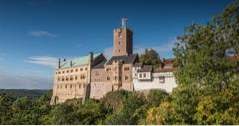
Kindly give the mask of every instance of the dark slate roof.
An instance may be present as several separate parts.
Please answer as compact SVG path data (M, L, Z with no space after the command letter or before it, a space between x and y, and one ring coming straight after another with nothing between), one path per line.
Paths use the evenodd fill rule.
M143 67L138 71L141 72L152 72L153 68L152 65L143 65Z
M136 63L135 62L134 67L140 67L144 64L140 63Z
M137 58L137 54L132 54L134 55L124 56L112 56L106 64L109 65L110 65L115 61L121 61L125 63L126 64L134 64L134 62L135 62Z
M104 66L107 61L108 60L103 60L103 61L99 63L94 66L93 65L93 69L97 69L104 68Z

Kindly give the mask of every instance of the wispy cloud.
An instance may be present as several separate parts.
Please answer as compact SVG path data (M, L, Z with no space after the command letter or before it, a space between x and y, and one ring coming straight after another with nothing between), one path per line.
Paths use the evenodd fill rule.
M33 31L29 32L29 36L30 35L34 37L53 37L53 38L57 37L57 35L49 32L48 31L44 31L40 30L41 31Z
M114 47L107 47L109 48L106 48L103 50L103 54L108 58L110 58L112 56L113 48Z
M44 56L32 56L34 57L30 57L26 60L25 61L25 62L35 64L42 65L54 68L56 68L58 60L56 57Z
M139 45L134 48L134 53L136 53L140 54L144 53L145 49L149 48L153 49L157 51L161 57L166 57L168 58L172 56L173 55L173 51L172 50L175 45L176 41L177 42L176 38L174 39L172 39L169 41L156 46L144 45Z

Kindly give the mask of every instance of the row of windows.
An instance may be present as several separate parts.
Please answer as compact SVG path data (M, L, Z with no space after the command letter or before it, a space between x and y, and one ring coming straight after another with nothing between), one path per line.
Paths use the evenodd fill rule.
M64 70L57 72L56 73L56 74L60 74L69 73L78 72L78 68L69 70ZM80 68L80 71L84 71L83 70L87 71L87 67L83 68Z
M145 78L146 77L146 73L143 73L143 77ZM142 73L141 74L140 72L139 77L142 78Z
M124 67L124 71L129 71L130 68L128 67ZM109 71L111 71L111 68L106 68L107 73ZM116 68L115 69L116 71Z
M83 84L76 84L78 85L74 84L64 84L66 85L61 84L59 85L57 85L57 89L59 89L66 88L64 89L71 88L69 89L74 88L79 88L80 89L81 88L85 88L85 85Z
M124 80L128 80L130 78L127 76L125 76ZM107 80L110 80L110 77L108 75ZM114 80L117 80L117 76L116 77L115 75ZM119 76L119 80L121 80L121 76Z
M76 76L73 77L73 76L69 77L58 77L58 79L56 80L61 81L70 81L77 80L79 78ZM80 78L81 80L86 78L85 75L81 75Z

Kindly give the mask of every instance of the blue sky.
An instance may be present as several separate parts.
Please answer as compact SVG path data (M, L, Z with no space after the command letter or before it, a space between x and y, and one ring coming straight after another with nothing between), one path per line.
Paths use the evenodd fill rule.
M113 29L119 26L121 17L127 16L129 20L129 26L134 30L134 48L135 52L141 52L146 48L153 48L157 50L161 57L173 57L171 50L176 37L183 34L185 27L193 23L206 23L213 16L221 12L225 6L233 0L157 0L70 0L0 0L0 88L48 89L52 87L52 82L54 67L58 57L65 58L87 55L91 51L104 53L110 55L113 43Z

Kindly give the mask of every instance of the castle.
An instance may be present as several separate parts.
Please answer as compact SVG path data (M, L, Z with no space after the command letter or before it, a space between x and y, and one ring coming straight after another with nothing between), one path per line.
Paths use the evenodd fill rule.
M89 55L69 60L62 59L64 60L59 59L58 68L56 69L54 77L53 94L51 101L51 104L55 104L64 102L68 99L79 98L85 99L86 98L98 99L102 98L105 94L112 91L121 90L136 91L140 90L157 89L162 89L170 93L175 86L176 88L176 83L173 74L174 69L172 60L164 60L162 64L164 64L157 69L153 69L151 65L144 65L139 63L138 55L133 53L133 34L132 30L127 27L127 18L123 18L121 26L113 31L114 40L113 45L113 54L111 58L107 60L102 53L96 53L98 54L90 53Z

